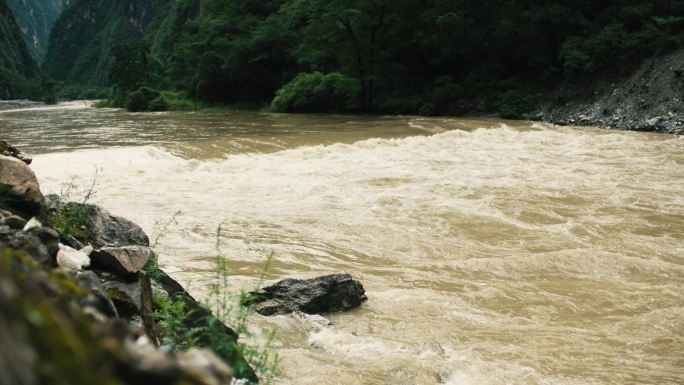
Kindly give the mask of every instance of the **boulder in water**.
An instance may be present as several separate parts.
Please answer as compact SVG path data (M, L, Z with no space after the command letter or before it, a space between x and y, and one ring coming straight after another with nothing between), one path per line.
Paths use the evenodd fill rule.
M245 304L250 306L257 312L263 315L287 314L298 311L309 314L318 314L349 310L358 306L367 299L363 286L360 282L355 280L348 274L334 274L306 280L301 280L289 278L251 293Z

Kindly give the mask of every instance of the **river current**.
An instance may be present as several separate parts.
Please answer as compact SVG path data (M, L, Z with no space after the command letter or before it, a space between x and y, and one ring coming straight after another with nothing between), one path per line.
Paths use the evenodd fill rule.
M369 300L357 310L328 316L332 326L294 316L252 317L252 328L277 328L274 346L282 358L280 384L684 384L684 139L669 135L546 125L541 123L475 119L309 115L285 115L251 112L201 112L132 114L117 110L99 110L73 104L56 108L0 112L0 136L29 153L44 192L63 193L77 200L94 181L92 201L140 224L153 238L180 211L158 240L162 266L198 297L206 296L212 276L218 226L222 227L219 252L231 260L230 286L235 289L252 289L258 282L262 266L271 250L276 256L265 281L348 272L364 284Z

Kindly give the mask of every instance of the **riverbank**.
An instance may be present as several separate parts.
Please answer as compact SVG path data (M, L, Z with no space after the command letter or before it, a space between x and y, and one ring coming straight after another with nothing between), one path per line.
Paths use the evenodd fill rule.
M131 114L120 110L81 109L11 113L1 116L0 130L34 157L32 165L45 192L62 192L65 180L87 188L97 169L97 187L92 202L136 223L152 236L179 210L183 210L158 244L162 267L199 299L208 297L214 278L217 226L222 228L221 250L231 258L231 291L252 290L260 279L265 257L272 249L277 256L265 278L269 282L288 277L300 279L346 271L362 282L370 299L355 311L327 316L333 325L305 322L286 316L252 318L253 331L279 329L274 344L282 360L279 385L404 384L440 385L463 382L480 384L675 383L683 376L679 365L684 276L680 266L684 211L680 195L684 188L684 141L670 135L589 128L553 127L543 123L507 120L215 112ZM84 197L80 187L72 196Z
M521 115L520 119L541 121L563 126L591 126L604 128L639 131L657 132L684 135L684 48L662 55L658 55L645 60L627 75L602 74L590 79L578 80L574 78L553 86L546 91L538 93L532 111ZM181 92L161 91L170 111L192 111L196 110L225 111L269 111L268 106L247 103L225 105L193 100ZM464 109L472 116L494 117L502 115L496 98L479 101L454 101L458 104L471 105L471 109Z
M528 119L539 120L559 125L590 126L628 130L660 132L682 135L684 131L684 76L682 72L684 68L684 48L670 53L649 58L640 64L629 76L621 78L606 76L579 82L566 82L547 95L545 101L538 106L536 112L526 115Z
M242 355L247 351L238 344L238 333L228 327L205 306L196 301L183 287L158 267L156 255L147 236L139 226L123 218L113 216L101 207L85 203L65 202L55 195L44 197L35 175L28 165L32 161L6 142L0 142L4 146L0 158L0 296L0 321L4 348L0 350L1 384L58 384L87 385L95 383L144 385L151 383L209 385L228 385L233 378L252 383L259 383L255 373ZM219 292L215 295L227 296L229 292Z

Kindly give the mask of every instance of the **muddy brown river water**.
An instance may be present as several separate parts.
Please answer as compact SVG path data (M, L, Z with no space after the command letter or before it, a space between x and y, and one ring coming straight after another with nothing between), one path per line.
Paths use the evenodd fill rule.
M220 252L231 259L231 287L250 289L256 284L266 255L272 250L277 258L265 277L269 282L286 277L302 278L347 271L363 282L370 300L357 310L329 316L332 327L290 316L252 318L252 328L278 328L274 345L282 357L280 384L684 384L684 140L675 136L482 119L292 115L245 112L224 112L131 114L116 110L96 110L74 104L56 108L0 112L0 136L32 154L43 191L68 193L78 200L83 189L95 180L94 202L138 223L153 237L178 210L182 212L158 240L162 265L199 297L206 295L211 281L217 226L223 227Z

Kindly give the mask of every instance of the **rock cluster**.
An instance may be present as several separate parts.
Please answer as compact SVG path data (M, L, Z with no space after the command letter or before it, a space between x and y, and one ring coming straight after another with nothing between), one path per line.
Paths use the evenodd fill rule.
M180 320L190 329L216 325L211 334L221 333L236 343L238 334L214 318L210 311L201 306L175 281L161 271L157 271L158 282L153 283L144 269L152 254L147 236L141 228L128 220L114 216L98 206L63 202L53 195L44 200L33 171L26 165L31 161L20 160L20 152L0 140L0 228L0 337L4 344L0 352L0 385L13 384L69 383L74 385L100 383L226 385L231 383L233 376L257 383L256 376L239 352L213 352L207 349L194 348L186 351L172 352L159 348L162 337L154 316L153 285L165 298L180 298L190 310L187 319ZM50 218L78 214L75 235L60 233L49 224ZM209 336L203 336L198 346L210 346ZM235 373L226 361L235 366Z

